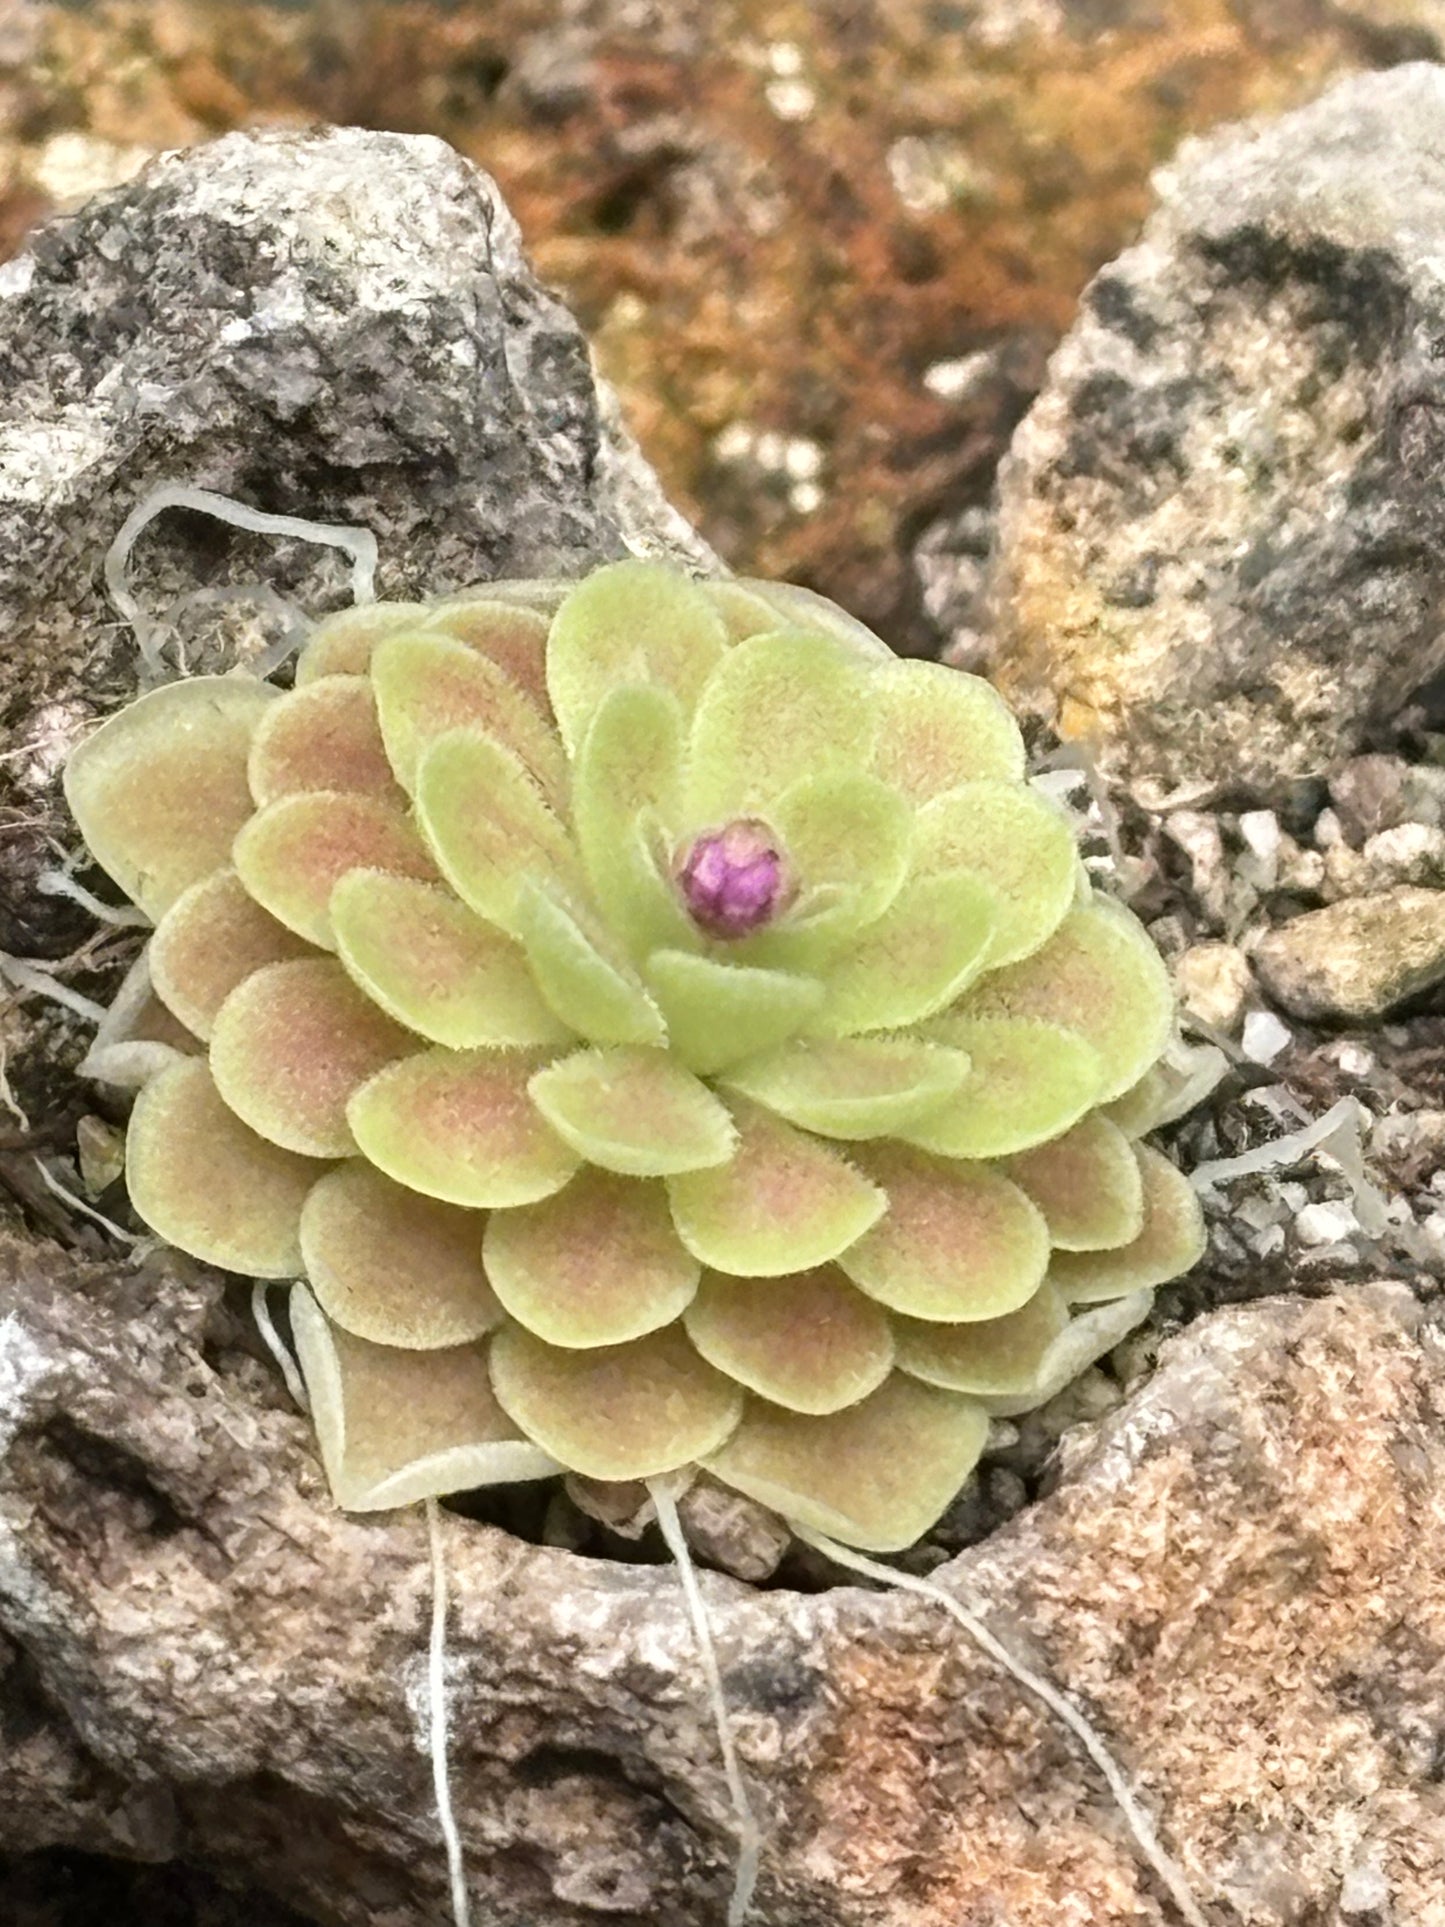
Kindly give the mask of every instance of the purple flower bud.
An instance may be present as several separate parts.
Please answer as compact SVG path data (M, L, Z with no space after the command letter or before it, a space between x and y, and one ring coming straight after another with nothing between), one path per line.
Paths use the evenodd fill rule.
M686 906L695 923L713 938L732 939L743 937L764 926L784 907L790 894L785 861L773 834L763 822L743 818L697 838L681 865L679 880Z

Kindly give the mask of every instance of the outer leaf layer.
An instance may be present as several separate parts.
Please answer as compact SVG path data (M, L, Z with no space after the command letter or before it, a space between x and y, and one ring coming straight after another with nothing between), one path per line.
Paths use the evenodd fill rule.
M165 685L138 699L109 719L71 753L63 775L66 798L95 860L153 918L159 918L183 891L228 862L233 839L253 808L245 773L251 737L264 711L279 698L275 688L245 678L203 677Z
M1041 1284L1048 1263L1049 1241L1042 1215L1020 1189L990 1169L975 1164L944 1164L898 1146L876 1145L860 1153L860 1163L886 1191L889 1206L883 1219L839 1259L844 1271L869 1294L896 1311L925 1320L963 1322L1000 1316L1019 1308Z
M697 1171L668 1180L674 1220L684 1244L707 1266L732 1275L772 1278L825 1263L858 1241L885 1209L885 1196L850 1164L818 1142L762 1110L741 1103L734 1107L739 1133L737 1152L729 1163L712 1170Z
M492 1342L491 1371L498 1400L526 1434L570 1468L588 1477L611 1480L644 1478L680 1468L715 1450L735 1427L742 1408L742 1392L698 1356L677 1325L625 1344L581 1351L563 1351L547 1345L516 1325L504 1328Z
M304 1286L291 1293L290 1316L325 1469L337 1504L350 1511L381 1510L476 1487L542 1478L562 1469L520 1433L498 1404L491 1387L484 1347L472 1344L422 1353L372 1344L329 1324Z
M182 1058L153 1078L138 1095L127 1132L127 1183L136 1212L167 1242L205 1262L257 1277L292 1277L300 1270L299 1226L303 1202L325 1167L273 1145L249 1130L222 1100L203 1060Z
M701 1267L678 1242L662 1189L595 1170L583 1170L559 1193L534 1205L490 1214L483 1249L487 1271L502 1302L517 1321L546 1343L569 1349L621 1344L670 1323L688 1306L697 1287Z
M731 1440L705 1462L715 1476L793 1521L869 1551L894 1552L913 1544L953 1499L981 1454L988 1432L988 1416L978 1403L894 1373L872 1396L831 1417L807 1418L754 1402Z

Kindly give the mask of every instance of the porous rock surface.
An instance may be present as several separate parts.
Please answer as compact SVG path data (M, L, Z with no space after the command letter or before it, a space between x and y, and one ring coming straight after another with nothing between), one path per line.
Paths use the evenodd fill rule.
M317 1922L427 1927L447 1916L422 1702L430 1571L420 1511L347 1519L329 1503L304 1421L287 1410L271 1373L243 1349L215 1278L179 1263L132 1269L8 1238L0 1249L10 1304L0 1331L0 1693L9 1739L0 1790L0 1848L64 1842L149 1860L174 1856L250 1882ZM1155 1375L1103 1426L1071 1435L1057 1491L941 1574L1090 1709L1118 1749L1212 1919L1274 1927L1330 1913L1342 1893L1371 1880L1402 1923L1438 1924L1445 1885L1445 1813L1436 1768L1445 1712L1445 1354L1408 1291L1382 1284L1311 1303L1276 1299L1216 1313L1167 1346ZM1166 1923L1174 1916L1135 1861L1102 1785L1065 1735L923 1600L842 1588L812 1596L705 1581L741 1751L768 1836L756 1920L773 1927L955 1927L959 1921ZM702 1684L674 1573L539 1550L486 1525L445 1521L455 1601L450 1668L455 1793L477 1916L493 1927L575 1927L602 1919L712 1927L722 1919L731 1831Z
M1417 64L1341 82L1304 109L1187 144L1157 179L1159 202L1140 239L1097 276L1002 469L994 597L1000 628L991 663L1008 693L1071 737L1093 737L1146 803L1232 789L1274 792L1346 754L1445 662L1438 608L1445 577L1445 268L1445 68Z
M224 143L156 170L42 239L0 308L6 420L0 446L0 600L12 833L0 847L0 895L32 954L59 956L85 919L29 889L46 838L70 839L53 794L56 760L85 716L122 696L135 663L99 599L99 556L127 509L156 480L228 487L265 506L378 528L386 593L439 588L497 569L580 566L625 547L688 545L639 460L603 431L577 331L530 279L490 186L434 143L334 134ZM326 1495L309 1433L257 1351L234 1288L178 1258L132 1260L38 1185L23 1132L0 1148L0 1854L63 1848L200 1870L329 1927L431 1927L450 1916L425 1743L426 1535L419 1513L347 1519ZM1410 1293L1384 1284L1234 1307L1193 1324L1112 1417L1069 1436L1057 1490L940 1574L1094 1713L1213 1919L1280 1927L1339 1914L1437 1926L1445 1883L1438 1762L1445 1640L1445 1372L1436 1335ZM845 1586L812 1595L705 1580L743 1759L766 1830L759 1927L956 1927L963 1921L1132 1927L1173 1917L1075 1744L925 1601ZM596 1920L715 1927L729 1890L732 1832L703 1686L675 1574L534 1547L491 1525L448 1518L455 1795L477 1918L492 1927L577 1927ZM341 599L335 560L237 542L178 517L145 549L138 587L148 604L248 573L313 603ZM95 1101L67 1076L60 1031L24 1034L32 1124L62 1146L67 1107Z
M159 483L181 482L236 496L260 508L371 528L380 546L379 594L397 599L440 593L497 575L572 575L628 548L708 559L598 395L581 330L525 265L517 226L492 182L437 139L334 128L310 137L232 135L194 154L168 158L37 234L31 250L0 269L0 632L6 637L0 711L8 752L0 770L0 823L43 864L56 771L78 728L135 689L135 645L104 596L101 561L130 509ZM184 620L188 597L205 642L239 621L246 605L223 595L261 582L315 612L347 600L346 571L335 550L239 535L173 512L146 534L135 552L136 592L147 611ZM53 919L11 868L0 903L0 950L40 952Z
M1445 978L1445 891L1401 885L1375 894L1351 897L1293 919L1268 933L1253 951L1254 966L1266 988L1285 1009L1302 1019L1372 1018Z

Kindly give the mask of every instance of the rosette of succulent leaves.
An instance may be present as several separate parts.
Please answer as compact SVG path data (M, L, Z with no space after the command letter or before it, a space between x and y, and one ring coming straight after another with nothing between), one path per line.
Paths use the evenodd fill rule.
M366 604L317 624L288 691L240 673L159 686L106 721L69 759L66 793L94 859L156 924L88 1062L94 1074L137 1086L125 1167L134 1210L160 1237L201 1260L259 1279L296 1279L289 1312L329 1481L341 1506L364 1510L562 1471L621 1481L703 1469L805 1529L870 1552L905 1548L935 1522L975 1465L993 1415L1019 1414L1050 1396L1146 1315L1152 1288L1193 1264L1203 1241L1193 1191L1144 1135L1163 1113L1175 1005L1163 963L1133 914L1089 883L1066 815L1028 785L1020 730L988 683L937 664L902 660L830 603L778 584L697 581L662 565L622 561L574 583L496 583L431 604Z

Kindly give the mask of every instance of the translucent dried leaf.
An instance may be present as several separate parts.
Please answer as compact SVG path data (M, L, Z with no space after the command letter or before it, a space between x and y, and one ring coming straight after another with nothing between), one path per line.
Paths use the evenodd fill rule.
M145 1223L168 1243L207 1263L256 1277L293 1277L300 1269L299 1223L305 1198L325 1168L311 1159L297 1156L255 1135L223 1102L203 1059L178 1059L149 1082L136 1098L126 1138L126 1177L132 1204Z
M679 1243L661 1187L585 1168L560 1193L528 1207L491 1213L483 1248L488 1275L507 1312L537 1337L565 1349L621 1344L670 1323L686 1309L696 1290L701 1268Z
M699 587L665 566L626 560L595 571L566 597L553 620L547 648L547 680L553 708L569 751L575 754L599 705L611 690L625 684L647 684L669 690L689 714L707 677L726 649L726 633L721 617Z
M958 1097L900 1133L910 1142L943 1157L990 1158L1020 1151L1058 1136L1092 1108L1103 1083L1103 1071L1097 1052L1083 1038L1059 1026L1028 1018L967 1018L949 1015L929 1024L928 1035L968 1053L972 1070Z
M144 948L131 967L99 1023L86 1054L77 1067L77 1075L128 1090L138 1090L181 1057L204 1055L201 1040L187 1029L159 999L152 988L150 964L151 945Z
M871 1396L839 1413L821 1417L801 1416L751 1401L742 1422L726 1445L705 1460L712 1475L798 1524L868 1552L898 1552L916 1542L953 1500L982 1454L990 1421L980 1404L894 1372Z
M730 642L739 642L755 635L775 631L780 625L780 609L749 587L734 579L705 580L698 585L722 617Z
M717 1448L735 1427L743 1405L741 1391L698 1356L676 1324L624 1344L584 1350L563 1350L549 1346L519 1326L505 1327L491 1343L491 1372L498 1400L525 1432L568 1469L587 1477L612 1480L647 1478L684 1467Z
M660 946L689 947L697 935L672 882L652 847L652 836L677 820L681 804L682 716L677 702L666 689L634 685L612 690L599 705L574 763L572 796L573 826L595 902L602 906L610 924L636 957Z
M1143 1184L1143 1229L1131 1243L1110 1251L1056 1253L1049 1275L1071 1304L1087 1304L1116 1298L1165 1283L1189 1270L1203 1256L1206 1240L1201 1208L1193 1188L1164 1155L1148 1145L1133 1145Z
M600 1044L662 1045L668 1034L659 1008L615 939L595 921L588 924L552 890L524 878L517 897L516 926L535 981L544 1001L571 1030Z
M886 1193L887 1211L868 1233L842 1254L838 1262L855 1283L891 1309L925 1321L962 1322L1003 1316L1025 1304L1042 1282L1048 1265L1049 1241L1043 1216L1019 1188L990 1168L971 1163L941 1162L901 1146L877 1144L859 1151L859 1163Z
M297 660L295 683L298 689L320 679L337 675L359 676L366 674L375 644L388 635L408 630L425 621L429 613L425 604L401 602L374 602L338 611L317 622Z
M580 869L565 827L517 759L486 735L460 730L430 747L419 769L415 799L420 826L445 877L464 902L489 921L514 935L518 929L518 901L523 879L552 882L566 893L582 889Z
M768 814L768 807L803 777L857 772L868 760L875 729L867 674L829 639L799 632L784 631L738 643L724 656L703 687L692 726L687 781L687 808L697 827L714 827L750 813Z
M252 897L284 925L311 943L326 949L335 948L329 913L331 893L339 880L356 868L424 879L435 878L435 867L406 815L395 807L367 796L328 791L286 795L260 809L236 836L232 853L236 871Z
M158 919L185 889L229 862L232 840L253 809L245 772L251 739L264 711L280 694L272 686L244 678L198 677L160 687L120 710L70 754L63 776L67 801L94 859L149 916Z
M910 877L884 915L871 925L829 975L826 1002L806 1028L819 1035L844 1036L909 1026L948 1006L985 966L993 927L992 895L985 885L965 873Z
M362 994L331 958L307 958L268 965L250 975L231 993L215 1016L209 1060L216 1085L226 1103L251 1127L273 1143L313 1157L346 1157L357 1149L347 1122L347 1106L352 1094L384 1065L411 1049L414 1040Z
M175 900L158 925L150 946L150 970L156 993L178 1019L196 1038L209 1039L216 1014L228 995L247 977L265 965L313 954L305 941L271 917L250 895L233 869L220 870L190 887Z
M447 634L490 659L527 695L542 715L550 718L551 710L546 684L546 644L549 620L535 609L501 601L486 593L450 598L429 607L423 627Z
M441 886L373 871L352 871L334 888L330 903L332 930L341 962L367 995L399 1022L429 1040L455 1048L528 1047L568 1042L572 1034L542 999L520 946L474 914Z
M892 1367L893 1347L888 1318L878 1305L855 1289L836 1267L825 1267L784 1277L759 1280L707 1273L684 1320L689 1337L702 1356L746 1388L792 1411L815 1414L834 1412L857 1402L880 1385Z
M810 589L790 583L756 578L739 578L727 586L746 593L774 609L783 621L770 623L769 628L784 626L818 633L843 644L854 659L870 666L894 661L893 653L879 637L837 604ZM708 584L709 591L720 585Z
M547 1454L522 1436L500 1407L491 1386L485 1346L473 1343L425 1353L377 1345L330 1325L305 1287L298 1286L290 1295L290 1320L326 1473L336 1504L347 1511L369 1511L398 1507L476 1487L543 1478L562 1470Z
M991 968L1015 961L1036 951L1058 926L1074 901L1077 859L1073 827L1061 809L1020 783L984 779L952 789L931 799L918 812L913 845L913 869L922 875L958 869L978 876L992 891L995 923L988 955Z
M1026 759L1019 727L1003 699L983 680L935 662L896 661L875 675L871 689L878 727L871 768L915 803L923 803L965 782L982 778L1020 779Z
M760 1108L740 1102L732 1107L739 1134L735 1154L728 1164L668 1179L674 1221L685 1245L706 1265L721 1272L750 1277L774 1277L824 1264L857 1242L885 1210L885 1195L839 1155Z
M1174 1022L1174 998L1166 968L1143 926L1122 906L1097 894L1089 904L1071 909L1047 944L1025 960L990 972L959 1001L958 1013L968 1017L1026 1017L1056 1023L1085 1038L1097 1052L1105 1073L1099 1101L1116 1098L1138 1080L1166 1046Z
M476 1340L501 1322L502 1310L487 1281L482 1264L483 1215L431 1200L392 1182L364 1161L354 1160L329 1173L314 1186L301 1213L300 1242L305 1270L320 1307L334 1323L356 1336L383 1345L424 1351Z
M398 782L409 793L414 793L420 760L431 745L458 729L473 729L494 739L515 756L555 808L564 805L568 772L560 740L547 717L500 666L479 652L447 636L412 632L387 638L373 653L371 674L386 751Z
M1140 1138L1156 1127L1168 1102L1170 1083L1161 1065L1156 1063L1149 1068L1138 1081L1105 1107L1105 1114L1130 1138Z
M864 1139L893 1135L942 1104L961 1089L970 1073L967 1054L942 1045L906 1038L851 1038L839 1040L797 1040L727 1070L721 1081L804 1129L838 1139Z
M430 1196L464 1206L505 1208L531 1203L560 1189L577 1169L579 1157L541 1115L528 1093L528 1081L545 1059L533 1052L456 1052L438 1049L411 1056L382 1070L354 1095L347 1114L361 1153L397 1182Z
M795 1033L823 1002L823 986L813 977L726 962L681 951L659 950L648 959L643 972L664 1016L671 1048L681 1061L698 1073L709 1074L769 1048Z
M536 1073L530 1087L533 1100L555 1129L590 1163L625 1175L654 1177L713 1167L726 1162L735 1148L735 1127L727 1109L700 1080L664 1052L642 1048L589 1049L561 1058Z
M979 1396L1023 1395L1034 1385L1051 1345L1069 1323L1068 1307L1056 1289L1046 1281L1023 1306L1005 1316L962 1324L944 1324L897 1317L893 1325L899 1367L913 1376L944 1389Z
M1031 1411L1055 1397L1148 1317L1155 1296L1151 1290L1142 1290L1070 1317L1041 1360L1031 1382L1020 1390L984 1395L982 1402L993 1417L1007 1418Z
M334 675L287 692L265 710L252 738L248 762L248 782L256 805L265 805L285 795L318 790L352 792L373 796L403 806L382 741L371 683L366 677Z
M1060 1250L1091 1251L1114 1248L1129 1243L1143 1228L1143 1190L1139 1166L1128 1137L1106 1118L1096 1113L1086 1117L1057 1139L1009 1159L1004 1167L1010 1179L1024 1190L1044 1214L1052 1244Z

